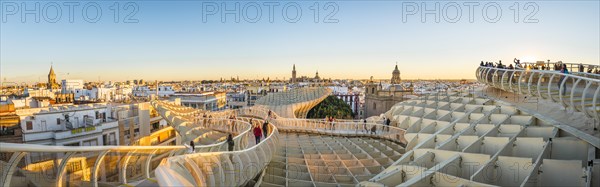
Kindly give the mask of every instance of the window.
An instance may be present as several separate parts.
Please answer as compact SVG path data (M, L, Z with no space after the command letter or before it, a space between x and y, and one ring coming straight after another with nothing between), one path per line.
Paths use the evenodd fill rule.
M107 134L103 135L103 139L104 145L117 145L115 138L115 133L109 133L111 134Z
M26 129L29 130L33 130L33 126L32 121L26 121Z
M376 110L376 103L373 103L373 110Z
M111 145L117 145L116 136L116 134L115 133L111 133L110 135L109 133L109 141Z
M90 139L92 140L83 141L83 146L97 146L98 144L97 139Z
M43 131L46 131L47 130L46 121L47 120L41 120L41 126Z
M57 125L60 125L61 123L61 119L59 118L55 119L57 120Z
M375 88L371 88L372 92L373 95L375 92Z

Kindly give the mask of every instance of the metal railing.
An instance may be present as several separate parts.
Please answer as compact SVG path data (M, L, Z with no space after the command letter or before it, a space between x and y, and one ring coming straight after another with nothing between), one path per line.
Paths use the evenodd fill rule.
M2 175L0 177L2 186L14 186L14 184L22 184L32 183L41 186L66 186L75 185L98 186L100 180L104 184L114 185L125 184L131 181L137 181L151 178L151 174L162 159L177 155L183 154L187 151L185 146L80 146L76 147L72 146L53 146L30 144L25 145L12 143L0 143L0 151L3 154L11 153L12 155L9 160L1 162ZM226 149L225 142L221 142L216 144L195 146L196 152L208 152L221 151ZM31 153L40 153L56 155L52 160L35 163L31 163L27 155L34 155ZM89 166L82 166L80 170L68 172L67 171L73 163L83 164ZM246 138L239 136L236 144L243 145ZM16 177L21 179L16 183L11 180ZM113 173L109 171L114 169L118 170Z
M505 91L537 97L553 102L559 103L567 109L584 113L588 117L594 120L595 129L600 121L600 79L580 76L571 74L565 74L554 71L523 69L507 69L488 67L479 67L476 72L476 76L479 82L484 83L490 86L501 89Z
M513 67L516 69L535 70L556 71L560 71L560 66L565 65L570 73L575 75L592 78L600 78L600 73L597 72L600 71L600 65L591 64L575 63L553 62L545 62L539 61L541 62L523 62L516 66Z
M9 159L0 161L0 185L5 186L11 186L15 184L26 184L30 183L40 186L70 186L74 185L97 186L101 183L111 185L127 184L128 182L144 180L151 177L154 170L160 163L163 158L184 154L186 150L186 146L84 146L80 147L58 146L52 146L29 144L0 143L0 154L6 154ZM190 122L180 116L172 114L165 115L169 111L163 110L162 114L168 122L179 129L178 133L184 134L192 139L203 138L209 138L209 131L236 134L233 138L236 146L233 150L241 150L246 148L252 125L243 120L213 119L206 121L200 120L199 123ZM227 145L223 135L216 139L210 139L213 143L209 145L195 145L195 152L214 152L227 150ZM36 161L31 158L40 157L35 155L50 155L48 159ZM209 130L200 131L199 127ZM233 129L231 124L236 124Z
M325 134L330 135L353 136L358 136L371 137L383 139L406 145L407 141L404 137L406 130L401 128L374 123L354 122L328 122L321 120L286 119L285 117L281 119L274 119L273 122L280 130L285 131L305 133Z
M271 160L276 150L278 131L276 126L269 124L269 135L259 143L242 150L192 154L170 157L164 160L156 170L156 177L160 186L242 186L260 174Z

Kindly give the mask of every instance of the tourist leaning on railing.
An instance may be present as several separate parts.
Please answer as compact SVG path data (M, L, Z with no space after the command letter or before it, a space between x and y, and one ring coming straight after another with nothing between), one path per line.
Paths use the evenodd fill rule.
M563 86L562 85L563 80L565 79L567 74L569 74L568 70L566 66L566 64L564 64L560 67L562 67L560 71L561 73L565 74L565 76L561 76L559 83L558 81L559 91L561 88L562 87L563 93L566 93L566 86L567 85Z

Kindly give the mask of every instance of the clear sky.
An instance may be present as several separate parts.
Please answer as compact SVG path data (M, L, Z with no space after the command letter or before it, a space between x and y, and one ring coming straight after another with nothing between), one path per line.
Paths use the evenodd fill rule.
M195 80L227 78L238 76L242 79L267 78L290 78L292 65L296 64L298 75L314 76L316 70L324 78L390 78L394 65L398 63L403 79L449 79L474 78L476 66L480 60L512 62L515 57L527 60L546 60L600 64L600 1L538 1L528 4L524 1L496 1L498 6L487 4L491 1L478 2L479 6L473 6L472 24L469 19L469 8L464 1L427 1L424 5L420 2L376 1L337 1L333 3L326 1L283 1L273 8L273 23L269 21L269 7L266 1L216 1L134 1L132 5L124 1L96 1L89 5L83 2L75 7L56 1L2 1L0 12L0 76L7 81L22 82L45 82L51 61L59 79L112 80ZM434 9L436 2L440 4L440 22L436 23L434 14L426 15L424 24L420 12L410 15L414 9ZM220 13L223 8L234 9L236 2L240 4L240 23L235 23L235 15L227 14L223 24ZM35 9L35 2L40 4L40 22L36 23L34 14L21 14L23 9ZM115 23L115 3L119 3L119 17ZM318 24L314 22L316 3L319 8ZM137 11L126 21L138 23L124 23L124 19L137 7ZM103 13L93 24L97 8ZM298 8L302 10L302 16L294 20ZM502 14L496 20L496 10L499 6ZM261 12L261 20L255 21L257 12ZM458 11L456 4L461 10L460 18L456 17ZM218 12L212 11L215 5L220 8ZM513 21L518 10L518 22ZM328 23L322 21L331 14ZM56 16L60 8L61 18ZM74 13L69 15L70 6Z

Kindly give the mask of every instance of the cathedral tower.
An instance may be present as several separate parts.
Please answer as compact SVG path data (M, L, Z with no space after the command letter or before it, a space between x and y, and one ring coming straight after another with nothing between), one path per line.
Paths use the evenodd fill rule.
M296 81L296 72L295 63L293 66L292 77L291 81L292 83L296 83L297 79Z
M391 83L392 84L399 84L401 83L400 72L398 68L398 65L396 64L395 68L392 74Z
M56 75L53 69L53 68L52 64L48 75L47 89L58 89L59 87L58 83L56 81Z

